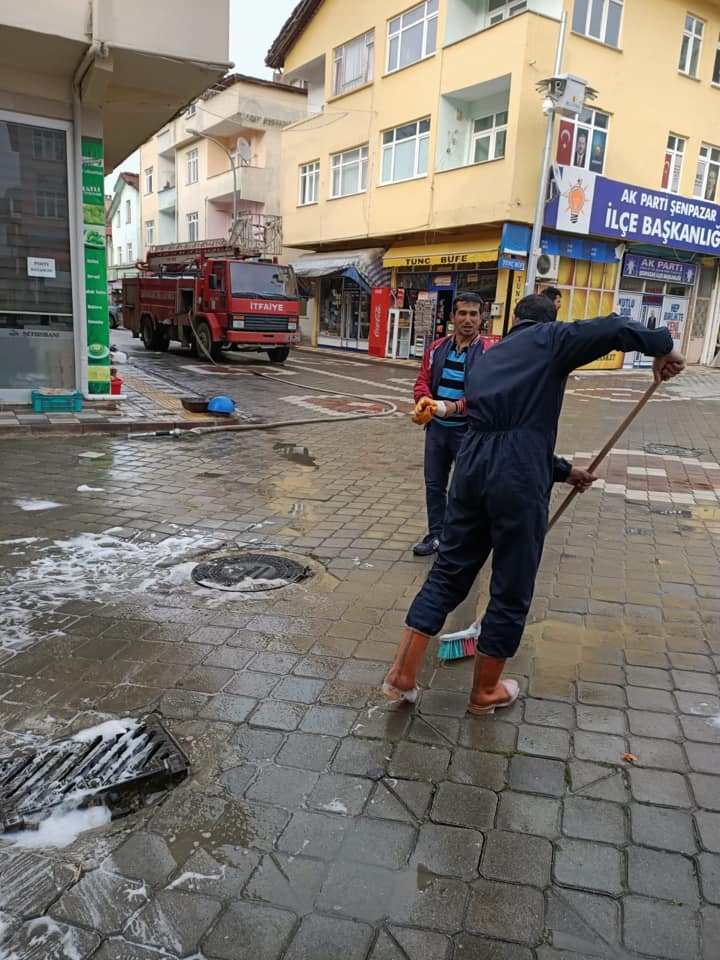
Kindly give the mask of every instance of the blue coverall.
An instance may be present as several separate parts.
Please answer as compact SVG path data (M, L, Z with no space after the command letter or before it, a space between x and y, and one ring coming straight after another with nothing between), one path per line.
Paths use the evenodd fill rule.
M406 625L429 636L439 633L448 614L466 598L481 567L493 550L490 599L481 627L478 652L497 658L511 658L518 648L530 606L547 526L549 500L553 479L565 479L571 466L553 455L566 380L571 371L616 350L662 357L674 348L668 328L651 329L613 314L596 319L571 323L519 321L505 339L486 352L468 356L465 382L469 427L457 458L439 552L430 574L411 605Z

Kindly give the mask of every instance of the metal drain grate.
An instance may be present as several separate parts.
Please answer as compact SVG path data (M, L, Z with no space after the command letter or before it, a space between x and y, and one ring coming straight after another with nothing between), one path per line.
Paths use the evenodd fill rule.
M191 575L193 580L200 585L208 588L240 592L252 592L279 588L304 579L309 575L309 569L300 563L285 557L269 554L242 554L202 562L193 569Z
M0 832L31 827L52 808L67 801L73 801L78 807L94 805L103 800L122 809L131 794L155 791L183 779L187 773L189 761L174 739L162 726L156 716L148 715L143 718L109 722L77 733L71 738L53 742L40 749L18 751L0 762Z
M647 454L662 456L674 456L682 458L697 458L704 452L701 450L672 445L656 444L649 443L644 445L643 449Z
M691 511L680 508L668 508L666 509L651 509L651 513L663 516L683 518L692 518L693 515Z

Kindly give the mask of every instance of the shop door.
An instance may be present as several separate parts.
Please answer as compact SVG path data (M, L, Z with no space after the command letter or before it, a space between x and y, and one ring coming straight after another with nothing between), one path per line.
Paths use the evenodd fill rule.
M354 290L347 289L343 291L341 303L341 348L368 351L369 325L368 296L357 286Z
M638 312L634 318L647 328L654 329L663 325L663 300L673 298L665 298L659 294L644 294L641 301L638 305ZM634 351L625 355L623 367L643 368L652 366L653 359L639 352Z

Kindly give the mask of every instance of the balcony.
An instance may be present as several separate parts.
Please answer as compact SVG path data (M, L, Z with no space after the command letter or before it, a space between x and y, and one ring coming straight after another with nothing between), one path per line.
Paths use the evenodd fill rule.
M265 203L267 199L275 199L269 197L270 187L270 172L266 167L236 166L238 199L254 202ZM232 203L233 185L233 177L232 170L227 170L207 179L208 199L214 203Z
M177 193L175 185L158 191L158 209L160 213L174 213L177 205Z

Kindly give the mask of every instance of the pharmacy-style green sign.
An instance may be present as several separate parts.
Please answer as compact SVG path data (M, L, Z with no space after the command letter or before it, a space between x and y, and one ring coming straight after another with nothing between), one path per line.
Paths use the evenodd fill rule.
M103 143L101 139L82 137L83 237L84 241L85 285L87 321L88 389L90 394L106 394L110 392L110 346L105 228Z

